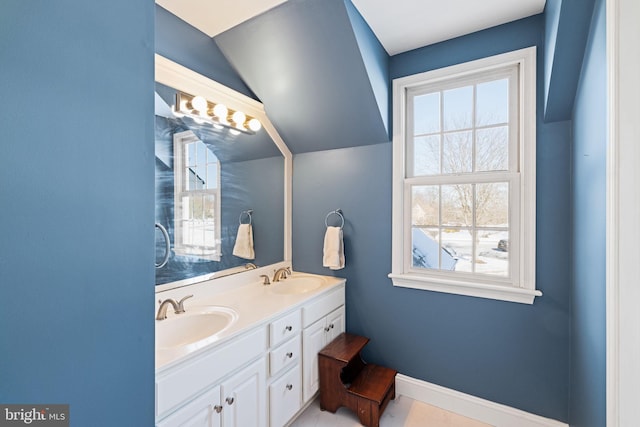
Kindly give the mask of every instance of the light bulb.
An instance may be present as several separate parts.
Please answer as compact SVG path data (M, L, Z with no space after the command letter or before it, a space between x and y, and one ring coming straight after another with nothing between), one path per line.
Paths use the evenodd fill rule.
M191 101L193 108L197 110L201 113L206 113L207 107L207 102L205 98L201 96L195 96Z
M255 118L252 118L248 123L248 125L249 129L255 132L259 131L261 128L261 124L259 120Z
M221 119L226 119L228 112L228 111L227 107L223 104L216 104L214 108L213 109L213 114Z
M232 120L236 123L237 127L242 127L246 119L246 115L243 112L239 111L235 111L232 116Z

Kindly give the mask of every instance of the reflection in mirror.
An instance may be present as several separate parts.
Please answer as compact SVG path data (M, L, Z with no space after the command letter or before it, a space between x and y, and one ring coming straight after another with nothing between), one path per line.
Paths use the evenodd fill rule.
M219 176L220 162L212 150L197 137L192 130L173 134L174 174L174 250L177 255L188 256L205 260L220 261L220 224L221 220L220 205Z
M206 122L199 123L191 117L178 117L173 111L177 90L156 82L155 152L156 156L156 197L155 220L167 229L171 248L168 261L165 266L156 269L156 285L202 277L208 280L213 272L216 277L243 271L249 263L262 266L283 261L285 252L285 158L263 127L254 134L242 133ZM242 213L252 209L251 225L255 258L243 258L232 255L240 224L248 221ZM164 235L156 231L156 262L161 262L165 253Z

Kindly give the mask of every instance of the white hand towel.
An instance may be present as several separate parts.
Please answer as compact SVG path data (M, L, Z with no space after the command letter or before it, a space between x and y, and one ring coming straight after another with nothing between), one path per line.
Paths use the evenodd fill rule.
M233 255L243 258L248 259L254 259L255 257L254 249L253 245L253 241L252 224L240 224L238 229L237 236L234 246L233 251Z
M323 266L328 267L333 270L338 270L345 267L345 261L342 229L339 227L327 227L324 240L323 259Z

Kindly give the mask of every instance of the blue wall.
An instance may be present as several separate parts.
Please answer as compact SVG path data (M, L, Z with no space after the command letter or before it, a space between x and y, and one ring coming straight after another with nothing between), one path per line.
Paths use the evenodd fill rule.
M394 367L404 374L550 418L567 421L569 370L569 311L571 231L570 204L570 121L547 125L542 123L543 91L543 47L544 18L540 15L392 57L390 67L392 79L533 45L538 45L538 128L537 286L545 295L528 305L393 287L387 276L391 269L391 143L298 155L294 156L293 211L293 261L295 269L347 277L347 329L372 338L364 353L368 360ZM324 215L335 208L342 208L346 217L345 234L346 269L334 272L321 267Z
M388 56L366 24L347 0L289 0L259 16L217 35L215 41L234 68L265 105L265 109L292 153L301 153L340 148L356 145L383 143L389 140L387 110L383 111L388 93Z
M0 106L3 136L0 145L0 286L3 304L0 313L0 402L28 404L69 403L72 426L151 426L154 421L154 376L153 159L153 93L154 3L114 0L102 7L93 2L65 0L41 1L4 0L0 15L0 89L5 101Z
M570 417L571 425L578 427L600 427L606 425L606 335L605 294L606 184L607 113L606 45L605 28L605 0L597 0L578 88L573 116L573 153L572 158L573 174L572 178L573 204L573 253L572 326Z
M389 56L380 42L371 29L368 24L353 5L350 0L344 0L345 5L349 18L368 77L385 127L388 131L392 119L391 114L390 101L391 89L389 85Z
M546 121L555 121L571 119L581 66L589 33L594 4L594 0L547 0L545 7L545 102L544 116Z

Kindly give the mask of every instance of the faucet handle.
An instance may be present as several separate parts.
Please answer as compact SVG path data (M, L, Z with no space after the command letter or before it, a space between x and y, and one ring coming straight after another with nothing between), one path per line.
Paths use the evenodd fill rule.
M259 276L264 279L263 281L263 285L270 285L270 280L268 275L263 274Z
M184 306L184 301L188 299L193 297L193 293L192 295L188 295L182 298L178 303L178 309L176 312L177 314L186 312L185 311Z

